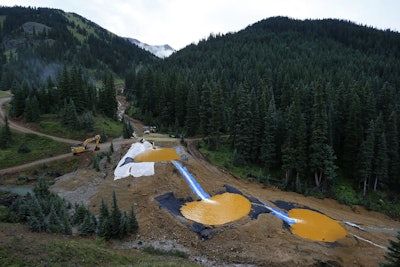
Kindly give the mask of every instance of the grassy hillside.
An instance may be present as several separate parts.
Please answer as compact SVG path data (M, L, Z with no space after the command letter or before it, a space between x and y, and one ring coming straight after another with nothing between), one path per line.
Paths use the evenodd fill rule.
M18 224L0 223L0 265L3 266L198 266L188 260L186 255L175 251L165 252L152 248L148 248L144 251L135 249L121 249L111 243L107 243L100 240L86 239L61 235L29 232L26 227Z

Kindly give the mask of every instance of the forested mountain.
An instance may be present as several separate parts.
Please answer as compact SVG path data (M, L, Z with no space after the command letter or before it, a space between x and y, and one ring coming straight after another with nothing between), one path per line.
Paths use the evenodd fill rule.
M46 80L50 77L55 80L65 64L68 69L72 66L77 66L88 76L97 80L102 80L102 71L109 71L121 77L128 70L157 60L152 54L132 44L124 38L119 37L100 27L94 23L74 13L67 13L61 10L45 8L1 7L0 14L1 66L1 77L0 89L7 90L11 88L13 83L19 83L23 81L33 84Z
M330 188L340 177L365 194L377 189L400 188L399 126L400 82L400 34L389 30L383 31L340 20L296 20L283 17L275 17L258 22L241 31L224 35L213 35L197 44L193 44L163 60L137 72L131 72L126 78L126 94L135 107L136 114L166 130L184 133L189 136L199 135L206 136L210 149L219 149L223 135L229 135L234 165L255 164L264 168L263 180L271 173L281 178L285 186L299 191L305 187L315 187L323 191Z
M10 90L13 94L10 110L10 116L22 118L27 122L39 122L43 114L50 114L62 123L61 126L73 130L92 132L94 125L94 118L98 115L116 119L117 104L115 82L126 74L130 70L138 69L145 65L158 60L155 56L131 43L126 39L113 34L84 18L74 13L67 13L61 10L44 8L0 7L0 90Z

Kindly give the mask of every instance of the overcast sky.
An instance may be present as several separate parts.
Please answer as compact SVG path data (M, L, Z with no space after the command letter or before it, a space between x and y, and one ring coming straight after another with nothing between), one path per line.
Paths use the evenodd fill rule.
M168 44L178 50L192 43L196 43L201 39L208 37L212 33L220 33L235 32L263 19L274 16L287 16L299 19L309 19L336 18L349 20L360 24L382 29L389 29L400 32L400 0L394 0L1 0L0 5L11 6L15 5L37 7L48 7L61 9L67 12L74 12L94 22L104 28L122 37L131 37L152 45Z

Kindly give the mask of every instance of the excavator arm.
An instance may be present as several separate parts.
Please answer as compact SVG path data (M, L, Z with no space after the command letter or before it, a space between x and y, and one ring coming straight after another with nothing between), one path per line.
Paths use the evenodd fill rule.
M94 141L96 145L94 150L99 150L99 143L101 138L100 135L96 135L96 136L87 139L82 143L71 147L71 152L75 155L84 152L88 151L87 146L90 143Z

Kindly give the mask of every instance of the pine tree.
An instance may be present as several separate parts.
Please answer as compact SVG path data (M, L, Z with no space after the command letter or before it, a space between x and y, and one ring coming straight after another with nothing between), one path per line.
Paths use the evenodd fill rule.
M4 121L4 126L0 127L0 149L5 149L11 146L13 139L12 141L12 136L11 131L9 125L8 118L9 117L5 116Z
M107 205L103 198L100 206L99 225L98 234L99 236L105 238L103 239L109 240L111 237L111 224L110 213Z
M28 122L36 122L39 120L40 116L39 104L37 99L36 96L32 96L34 97L28 97L26 100L24 113L25 115L25 121Z
M282 147L282 168L285 172L285 185L288 186L291 179L295 176L296 180L296 186L300 185L300 176L305 174L304 173L307 165L306 160L306 127L303 114L300 109L299 101L297 100L291 104L289 108L287 113L286 124L286 139ZM298 192L300 189L298 187Z
M127 220L128 218L127 225L128 226L127 229L128 233L133 234L131 233L136 233L136 232L139 227L138 220L137 222L136 214L134 209L134 205L132 203L131 209L128 215Z
M388 161L386 135L383 133L377 138L376 154L375 161L375 178L374 183L373 190L376 191L379 179L383 183L387 182L388 168Z
M199 107L200 127L200 131L203 135L208 136L210 133L209 121L211 117L211 111L210 106L211 96L210 87L208 83L209 82L205 82L202 87L201 92L200 103Z
M274 98L272 98L269 103L267 112L265 116L264 123L264 136L262 140L261 149L261 159L265 167L269 170L275 167L277 162L276 157L276 145L277 123L277 115Z
M250 111L250 102L249 95L243 87L239 87L238 98L239 96L237 107L237 117L233 120L235 121L234 126L235 127L234 132L234 149L236 149L237 156L243 159L246 163L251 157L251 146L258 145L251 142L253 141L252 137L252 125L253 121L252 119L252 115Z
M388 247L388 251L385 257L388 262L386 263L381 264L382 267L396 267L400 266L400 232L398 232L397 237L397 241L389 240L390 246Z
M93 214L87 213L83 221L79 226L79 232L81 236L88 236L94 234L96 230L96 219Z
M122 214L122 213L119 208L117 202L116 194L114 190L112 196L112 205L110 218L111 222L111 237L119 237L120 235L119 233L120 229L120 225Z
M75 212L72 219L72 223L74 224L78 224L78 225L82 223L89 212L87 208L85 207L83 203L79 204L75 204Z
M187 135L189 136L193 136L197 133L199 125L200 120L199 116L199 112L198 93L196 88L192 85L189 90L188 93L186 103L186 109L185 124L187 131Z
M367 191L367 186L368 182L371 178L372 174L372 164L374 155L375 135L375 125L373 121L371 121L368 130L366 140L365 139L361 145L359 159L359 172L363 180L363 194L365 198Z
M119 229L118 238L121 239L127 235L128 233L128 220L126 212L124 212L121 217L119 225Z
M344 168L348 176L354 178L355 174L356 174L354 162L357 162L357 157L360 145L362 141L361 108L360 100L358 95L354 88L350 88L352 89L348 96L351 99L347 100L350 101L349 106L349 111L347 115L347 122L345 126L344 140L343 149L343 154L342 159Z
M67 215L68 214L64 214L64 216L62 218L62 227L63 225L62 233L66 234L67 235L72 235L72 227L69 219Z
M49 216L48 227L48 231L51 233L59 233L64 231L63 226L55 210L54 206L52 206L51 209Z
M220 145L221 131L224 127L224 121L223 117L224 111L224 107L222 91L221 87L217 83L213 83L213 87L211 89L210 109L209 128L209 140L210 138L209 147L210 150L218 150Z
M390 178L391 184L396 186L400 184L400 170L399 139L397 125L397 114L394 110L390 115L388 120L387 127L387 150L389 163L388 170L388 177Z
M111 73L107 73L104 75L103 82L103 88L100 90L99 95L99 110L106 116L110 118L116 119L117 115L118 103L117 104L116 94L113 75Z
M318 83L317 83L314 94L313 115L311 145L310 166L312 171L314 172L315 184L317 188L321 188L324 182L330 181L335 177L335 173L336 167L334 163L335 158L333 148L328 144L328 140L327 135L328 133L326 103L325 100L323 87Z

